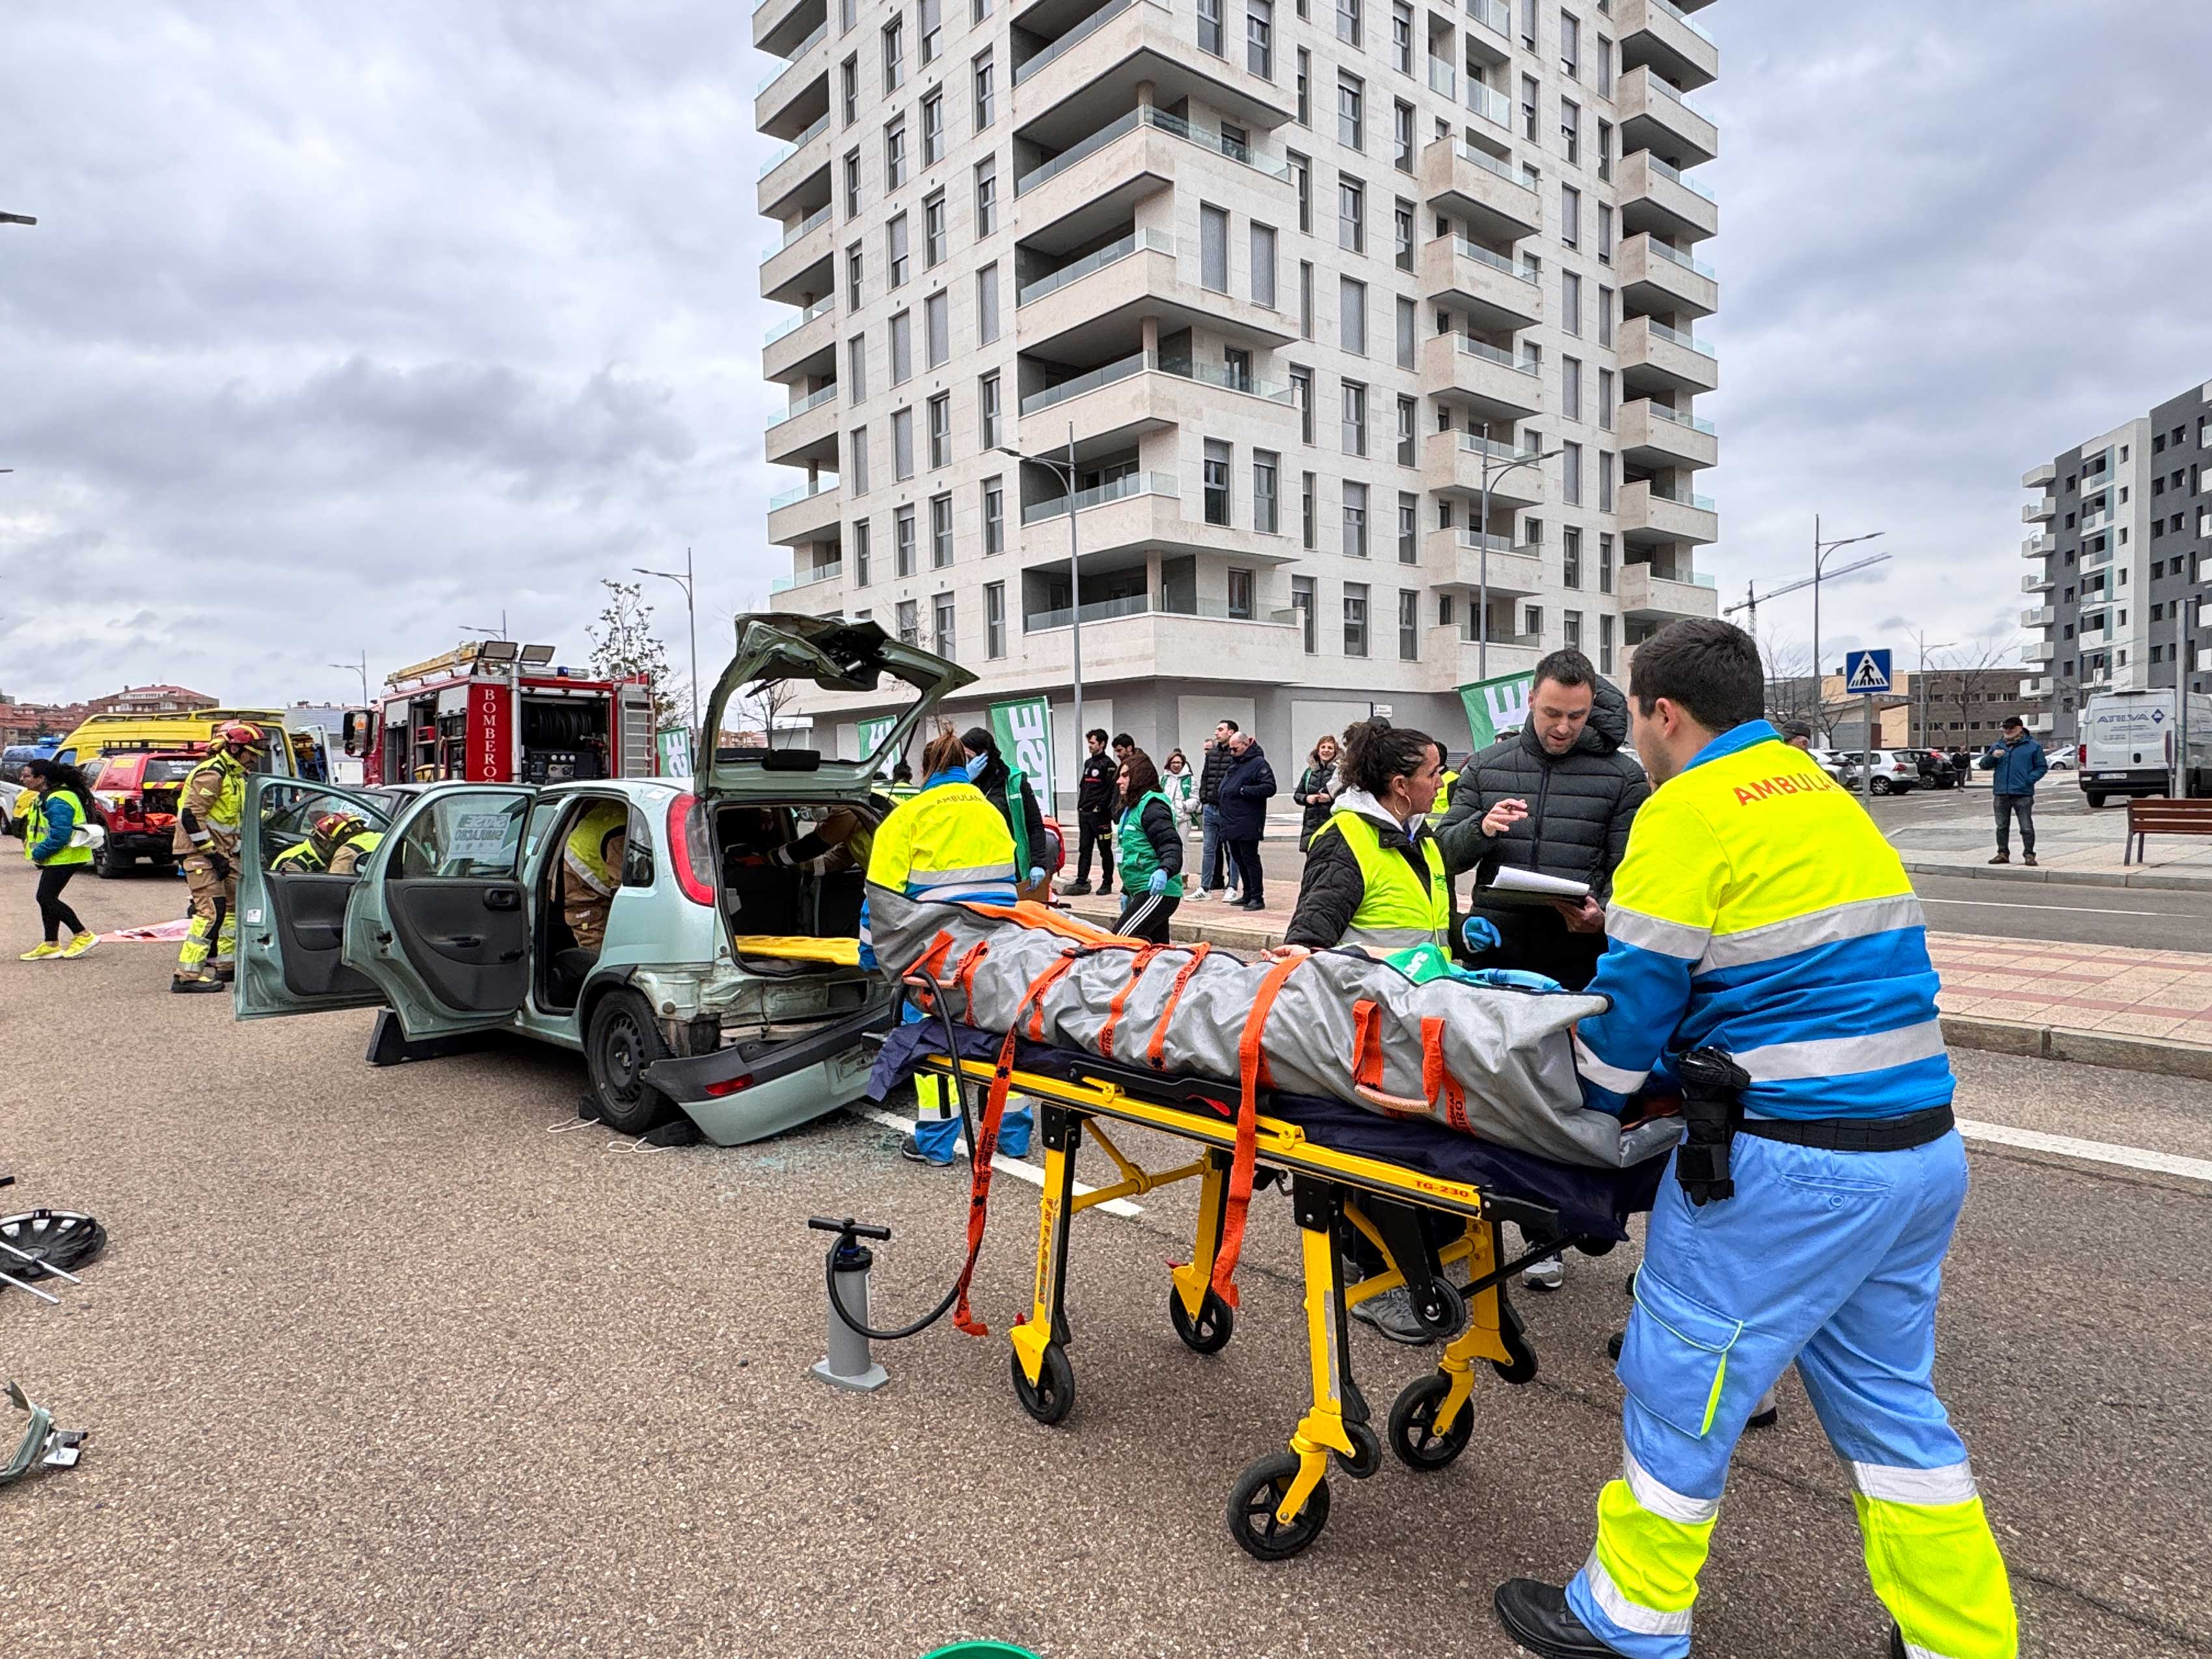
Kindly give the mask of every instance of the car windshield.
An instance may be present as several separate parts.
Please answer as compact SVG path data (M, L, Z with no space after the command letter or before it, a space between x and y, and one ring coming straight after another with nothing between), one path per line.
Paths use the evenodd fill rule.
M149 757L145 763L140 783L146 787L183 783L200 763L199 757Z

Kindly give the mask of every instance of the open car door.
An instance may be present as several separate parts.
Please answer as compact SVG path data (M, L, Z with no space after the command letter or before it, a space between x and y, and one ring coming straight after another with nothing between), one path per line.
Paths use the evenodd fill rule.
M240 829L234 1012L240 1019L380 1005L385 997L373 982L343 965L341 951L345 911L357 884L356 876L312 872L276 861L307 839L317 818L341 811L359 816L375 835L389 830L389 805L366 793L270 774L249 775Z
M368 860L344 913L343 966L369 981L398 1015L403 1033L410 1041L504 1025L523 1004L530 981L531 910L522 869L526 828L537 793L528 786L450 784L430 788L408 802Z
M702 800L714 799L764 770L811 774L828 789L863 789L905 749L914 733L948 694L975 681L976 675L944 658L896 641L875 623L776 613L746 613L736 618L736 653L714 688L704 720L704 732L720 733L727 718L741 727L756 720L761 723L766 748L720 751L711 738L701 745L695 790ZM868 755L849 762L827 757L817 749L781 749L773 726L773 696L761 696L764 688L795 683L842 694L881 692L887 697L911 695ZM749 686L765 706L750 712L742 706Z

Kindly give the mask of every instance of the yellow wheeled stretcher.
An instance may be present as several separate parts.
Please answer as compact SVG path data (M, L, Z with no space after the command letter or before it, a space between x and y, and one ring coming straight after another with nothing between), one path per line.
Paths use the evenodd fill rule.
M1372 1154L1334 1147L1267 1103L1258 1113L1254 1152L1267 1179L1287 1179L1300 1231L1311 1397L1284 1451L1251 1463L1231 1487L1225 1520L1237 1544L1258 1559L1283 1559L1309 1547L1324 1529L1329 1511L1328 1459L1334 1455L1346 1475L1364 1480L1379 1469L1382 1442L1351 1370L1346 1312L1365 1299L1406 1285L1420 1322L1445 1343L1437 1370L1407 1385L1390 1409L1386 1429L1392 1451L1407 1468L1425 1473L1449 1467L1470 1443L1478 1360L1516 1385L1533 1379L1538 1364L1505 1291L1510 1276L1571 1244L1602 1255L1611 1238L1567 1236L1558 1209ZM1199 1354L1218 1352L1232 1337L1234 1310L1215 1287L1237 1135L1235 1088L1069 1057L1069 1076L1016 1068L1004 1086L1038 1102L1044 1170L1032 1308L1012 1332L1012 1382L1023 1408L1041 1424L1061 1423L1076 1400L1065 1304L1071 1223L1081 1211L1194 1178L1201 1184L1191 1261L1172 1269L1168 1312L1179 1339ZM1193 1144L1194 1158L1158 1173L1141 1167L1118 1146L1112 1126L1139 1125ZM1078 1194L1076 1157L1087 1135L1112 1159L1120 1180ZM1348 1284L1345 1261L1361 1237L1376 1248L1385 1267ZM1507 1219L1544 1244L1508 1261L1499 1229ZM950 1076L955 1068L939 1044L915 1054L912 1068ZM964 1057L960 1074L981 1086L998 1075L991 1060ZM1639 1183L1609 1173L1625 1193Z

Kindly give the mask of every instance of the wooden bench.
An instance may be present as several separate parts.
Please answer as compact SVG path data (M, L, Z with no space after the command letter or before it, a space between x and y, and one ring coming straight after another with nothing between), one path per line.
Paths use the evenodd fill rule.
M2153 797L2133 799L2129 803L2123 865L2147 857L2143 839L2149 834L2194 836L2212 836L2212 799L2197 799Z

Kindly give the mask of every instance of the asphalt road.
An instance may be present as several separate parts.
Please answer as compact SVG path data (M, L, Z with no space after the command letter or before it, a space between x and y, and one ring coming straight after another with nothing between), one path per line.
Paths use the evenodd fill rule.
M1225 1655L1505 1656L1487 1599L1504 1575L1571 1573L1588 1551L1595 1493L1618 1466L1618 1391L1603 1352L1634 1250L1572 1263L1564 1291L1522 1299L1544 1368L1531 1387L1481 1382L1477 1447L1449 1474L1336 1480L1328 1534L1297 1561L1262 1567L1230 1545L1219 1512L1237 1470L1281 1446L1304 1401L1302 1323L1287 1206L1264 1197L1254 1218L1237 1340L1213 1360L1188 1354L1167 1328L1164 1261L1184 1253L1192 1215L1185 1188L1149 1195L1139 1217L1085 1216L1075 1235L1076 1412L1056 1431L1031 1425L1011 1399L1003 1328L979 1342L943 1328L882 1352L894 1383L868 1398L836 1394L809 1377L823 1320L815 1213L856 1212L896 1230L876 1275L878 1316L903 1320L934 1300L957 1258L965 1186L897 1158L893 1132L844 1115L761 1147L642 1152L573 1115L582 1077L573 1059L520 1045L379 1073L362 1066L363 1014L233 1024L221 1000L167 996L167 946L106 945L76 963L0 964L10 1085L0 1096L0 1164L21 1177L8 1200L94 1210L113 1242L58 1311L0 1291L0 1369L93 1436L83 1465L8 1489L0 1650L37 1655L714 1655L909 1659L959 1635L999 1636L1054 1659ZM2212 1190L2203 1182L1981 1144L1946 1293L1938 1376L1968 1442L2020 1595L2029 1653L2079 1659L2170 1659L2211 1652ZM1700 1659L1881 1655L1886 1625L1865 1583L1845 1481L1793 1381L1780 1426L1739 1454L1700 1612ZM2212 1086L1970 1054L1957 1057L1967 1116L2212 1158ZM1031 1188L1000 1187L976 1301L997 1328L1024 1304L1033 1241ZM80 880L72 896L104 927L173 911L173 885ZM1354 1366L1378 1406L1429 1363L1361 1333ZM28 870L0 860L0 914L30 943Z

